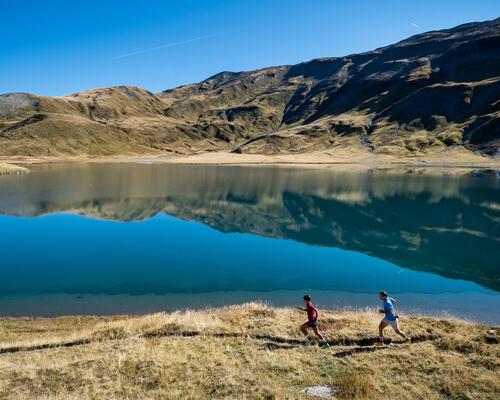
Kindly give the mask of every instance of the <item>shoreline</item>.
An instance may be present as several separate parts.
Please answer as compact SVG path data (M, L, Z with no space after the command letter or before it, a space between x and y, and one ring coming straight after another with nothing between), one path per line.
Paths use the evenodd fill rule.
M6 163L0 163L0 175L10 175L15 174L28 173L29 169L27 168L12 164Z
M203 153L187 155L143 154L118 155L112 156L42 157L23 156L13 157L0 157L0 172L2 165L8 165L12 168L23 168L18 165L25 166L43 164L104 163L170 164L181 165L247 166L275 166L316 168L320 169L329 168L354 167L358 169L392 169L406 167L410 168L477 169L489 169L500 170L500 160L476 155L457 153L415 158L398 158L391 156L365 156L354 153L352 158L345 154L339 155L327 152L292 154L265 155L261 154L238 154L223 152L207 152Z
M303 293L313 293L319 307L331 313L339 313L348 312L359 313L371 310L378 304L372 293L355 293L344 291L335 291L304 289L302 290L279 290L271 292L254 292L241 290L234 292L195 293L191 294L179 293L157 294L153 293L133 294L54 293L50 294L7 294L0 296L0 310L10 310L10 313L0 312L0 318L49 318L85 316L99 318L118 316L138 317L157 312L180 312L188 310L199 312L205 312L227 306L232 307L251 302L264 302L274 308L292 308L296 299L300 299ZM477 324L500 325L500 317L496 311L500 304L500 295L492 291L479 292L477 291L417 294L404 292L393 294L398 298L400 313L405 317L451 318ZM467 305L478 303L486 304L479 311ZM433 312L427 312L435 304L440 304ZM179 301L184 307L170 306Z

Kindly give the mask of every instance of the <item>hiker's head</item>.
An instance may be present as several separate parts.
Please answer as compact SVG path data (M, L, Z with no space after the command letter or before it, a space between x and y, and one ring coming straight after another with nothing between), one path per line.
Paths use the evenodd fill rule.
M382 301L383 300L387 299L388 295L386 291L383 291L379 292L379 297Z
M311 300L311 296L309 295L304 295L303 298L304 301L307 305Z

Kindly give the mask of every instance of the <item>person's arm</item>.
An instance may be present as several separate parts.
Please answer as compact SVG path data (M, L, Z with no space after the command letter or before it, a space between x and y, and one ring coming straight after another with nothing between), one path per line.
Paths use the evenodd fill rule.
M298 309L303 311L307 311L307 309L303 307L300 307L299 305Z
M387 309L386 310L385 305L383 309L382 307L379 311L379 313L384 313L382 314L388 315L392 314L393 308L394 307L391 307Z

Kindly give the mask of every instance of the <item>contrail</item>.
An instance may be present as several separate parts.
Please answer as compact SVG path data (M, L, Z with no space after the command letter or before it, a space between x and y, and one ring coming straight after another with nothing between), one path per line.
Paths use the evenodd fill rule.
M144 53L158 50L177 46L193 42L210 38L217 36L223 35L225 33L215 33L211 34L181 41L167 44L151 48L141 50L112 57L112 59L118 59L136 55Z
M417 24L413 22L410 22L410 25L418 29L422 29L421 26L420 26Z

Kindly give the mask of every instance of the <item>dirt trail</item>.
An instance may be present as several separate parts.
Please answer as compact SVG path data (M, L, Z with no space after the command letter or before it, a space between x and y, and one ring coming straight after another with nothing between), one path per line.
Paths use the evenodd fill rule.
M301 346L306 346L304 340L292 338L260 334L249 334L241 332L217 332L181 331L163 330L158 330L147 332L138 336L146 339L165 337L195 337L199 336L204 337L227 338L245 338L249 340L267 341L263 346L269 350L292 349ZM334 354L337 357L344 357L361 352L367 352L390 348L387 346L380 347L375 345L379 338L361 338L359 339L346 337L329 340L330 347L352 347ZM34 351L41 350L59 348L64 348L78 346L115 339L84 338L71 341L55 343L46 343L29 346L15 346L0 348L0 354ZM426 341L437 340L441 336L433 335L421 335L412 338L412 343L417 343ZM386 344L391 346L404 344L407 342L388 339Z

